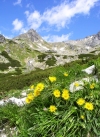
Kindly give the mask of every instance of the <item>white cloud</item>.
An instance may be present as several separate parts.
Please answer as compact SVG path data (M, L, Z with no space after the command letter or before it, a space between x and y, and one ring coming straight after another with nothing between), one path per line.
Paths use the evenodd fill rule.
M58 42L67 41L72 33L70 33L66 35L57 36L59 35L52 35L44 36L43 39L49 42Z
M17 19L15 19L12 23L12 24L14 27L14 29L12 30L19 31L23 28L23 22Z
M37 11L32 12L34 13L29 13L29 11L26 11L25 13L27 17L28 24L31 28L36 29L40 27L42 22L42 19L40 13Z
M17 0L17 1L12 4L14 5L21 5L22 0Z
M29 26L34 29L38 29L41 25L41 24L45 22L46 23L51 26L54 26L59 29L66 27L70 22L70 21L75 15L80 14L89 15L89 13L92 7L94 7L94 5L100 0L75 0L71 2L67 3L69 2L66 0L64 2L59 5L54 7L50 9L48 9L42 14L40 14L40 12L35 10L35 11L31 13L28 11L25 12L25 13L27 17L27 21Z
M78 14L89 14L90 10L95 4L98 0L75 0L77 1L73 1L69 3L65 2L60 5L57 6L52 8L53 9L49 9L43 13L43 17L44 21L45 21L50 25L56 25L57 27L61 27L61 28L66 26L70 21L71 18Z

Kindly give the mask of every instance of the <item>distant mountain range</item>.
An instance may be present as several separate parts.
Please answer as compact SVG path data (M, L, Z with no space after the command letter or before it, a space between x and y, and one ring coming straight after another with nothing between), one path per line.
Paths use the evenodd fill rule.
M86 37L84 39L76 40L70 40L61 42L49 43L42 39L42 38L35 30L31 29L25 33L18 36L12 39L7 39L2 35L0 33L0 72L2 73L6 73L10 72L10 73L18 71L23 73L25 72L29 72L33 70L40 69L44 69L55 66L60 65L62 65L71 61L73 61L79 59L79 56L83 54L85 55L88 54L92 56L97 55L100 53L100 32L97 33L97 34Z

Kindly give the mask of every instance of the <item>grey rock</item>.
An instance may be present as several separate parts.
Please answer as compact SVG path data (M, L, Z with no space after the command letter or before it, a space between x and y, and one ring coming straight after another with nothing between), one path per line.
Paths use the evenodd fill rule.
M93 65L87 68L82 70L82 71L87 73L88 74L93 74L94 73L96 68L95 65Z
M0 43L6 42L5 41L5 37L4 36L0 34Z

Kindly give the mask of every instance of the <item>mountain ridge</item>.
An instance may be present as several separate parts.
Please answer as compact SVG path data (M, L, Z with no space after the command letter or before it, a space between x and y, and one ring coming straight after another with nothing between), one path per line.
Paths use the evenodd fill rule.
M2 73L6 73L15 71L16 69L20 69L22 73L29 72L38 68L40 69L44 69L60 65L64 65L66 63L76 60L78 60L80 55L84 55L88 54L91 56L98 55L100 52L100 32L94 35L88 36L83 39L77 40L71 40L63 42L59 42L49 43L44 40L35 30L31 29L25 33L13 38L14 39L7 39L2 35L0 35L0 65L1 63L0 72ZM12 61L14 61L14 59L17 64L16 65L12 65ZM18 64L19 62L20 66L19 68Z

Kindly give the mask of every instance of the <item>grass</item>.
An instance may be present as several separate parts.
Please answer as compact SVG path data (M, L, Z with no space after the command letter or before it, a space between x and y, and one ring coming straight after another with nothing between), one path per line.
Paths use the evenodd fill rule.
M63 66L59 66L54 68L48 69L44 71L39 70L36 72L32 72L29 74L23 74L16 76L13 77L10 75L3 77L0 80L0 86L1 98L5 96L13 95L17 97L20 96L20 92L24 90L24 89L28 89L30 85L34 84L35 87L34 90L38 89L38 83L42 83L44 86L44 88L39 87L39 89L40 95L36 97L28 104L22 107L19 107L13 104L9 104L2 107L0 107L0 123L1 127L0 128L4 128L2 126L7 124L11 127L17 127L18 133L17 137L86 137L88 133L89 133L91 137L99 137L100 135L100 99L99 101L100 95L100 81L96 84L95 81L89 83L85 83L85 88L79 91L73 93L69 92L65 92L65 98L67 95L67 99L64 98L63 89L69 90L69 85L73 82L77 80L79 80L87 76L88 75L81 71L81 70L90 66L91 65L95 64L97 69L98 70L94 73L99 77L100 67L100 57L95 58L97 59L92 59L84 62L84 64L82 60L72 62ZM85 108L85 103L81 105L77 102L80 97L86 101L84 102L89 102L93 105L93 109L90 110L89 108ZM54 94L55 89L60 91L60 95L61 96L57 97ZM49 76L54 77L56 77L56 81L52 82L48 78ZM57 108L56 110L50 109L51 104L52 105L53 105ZM94 86L92 90L90 87L94 82ZM69 76L64 76L65 71L68 75ZM33 93L33 90L30 92ZM28 94L27 99L29 96ZM63 98L62 96L63 93ZM91 108L91 104L90 107Z

